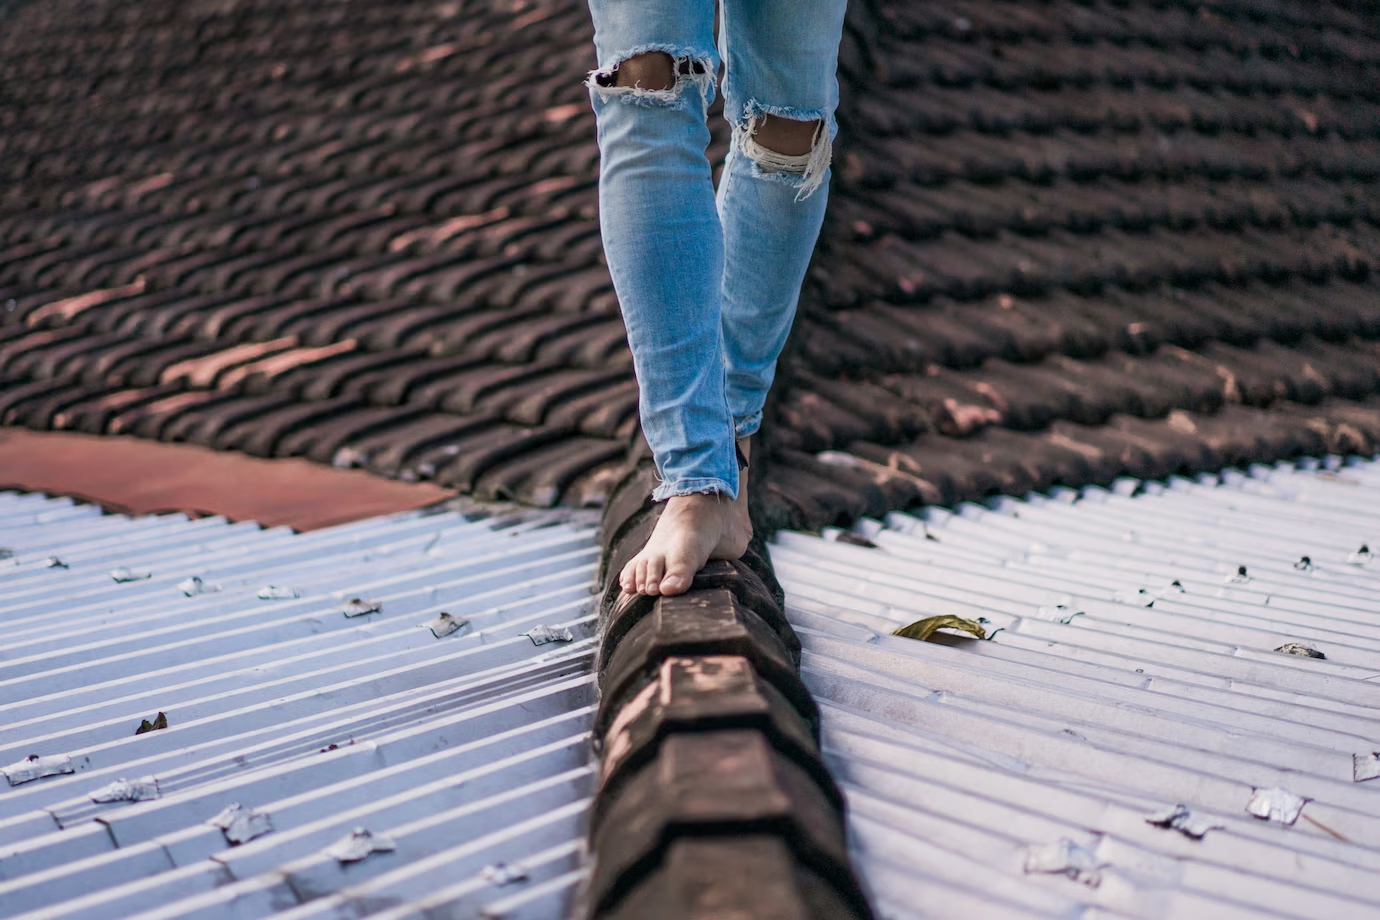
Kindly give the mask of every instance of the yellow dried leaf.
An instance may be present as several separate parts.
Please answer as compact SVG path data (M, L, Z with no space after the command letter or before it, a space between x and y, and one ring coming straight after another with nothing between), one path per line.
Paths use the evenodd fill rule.
M935 631L945 628L956 629L970 634L979 639L986 639L986 632L984 627L976 622L953 615L940 615L926 618L894 630L893 635L927 642Z

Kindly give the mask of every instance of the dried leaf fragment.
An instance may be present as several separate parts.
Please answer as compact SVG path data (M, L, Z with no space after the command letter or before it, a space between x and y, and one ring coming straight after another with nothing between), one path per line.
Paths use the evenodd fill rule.
M1027 874L1063 874L1090 887L1097 887L1101 881L1101 870L1105 864L1099 858L1094 849L1083 846L1068 838L1062 838L1056 842L1027 847L1023 871Z
M1280 653L1301 657L1305 657L1322 660L1326 659L1325 654L1312 647L1297 643L1287 643L1273 650Z
M1273 787L1268 789L1254 788L1252 796L1246 807L1246 811L1255 817L1288 825L1295 823L1308 799L1280 787Z
M481 873L482 877L488 882L496 887L500 887L527 880L529 873L520 865L509 865L501 862L486 866Z
M952 615L939 615L922 619L893 631L893 635L926 642L937 630L946 628L959 630L970 634L979 639L987 638L985 629L977 622Z
M439 613L435 618L422 625L431 630L435 638L440 639L462 630L469 633L471 626L470 620L463 618L458 618L444 611Z
M1144 817L1147 823L1164 828L1177 830L1193 839L1202 839L1211 829L1224 829L1225 825L1194 813L1186 804L1180 803L1162 812Z
M352 618L380 612L382 608L382 601L373 599L354 597L345 602L342 606L341 611L346 618Z
M13 786L50 776L75 772L69 755L51 755L47 756L29 755L28 757L0 769L0 773L5 775L10 785Z
M233 847L272 831L272 827L268 814L259 812L253 812L237 803L231 803L206 823L222 828L226 839Z
M538 625L524 634L537 646L555 642L572 642L574 637L570 629L565 627L552 627L545 625Z
M1353 776L1354 782L1362 782L1380 777L1380 751L1353 754Z
M189 597L196 596L201 594L221 592L222 588L219 583L208 583L198 576L191 576L178 584L178 590Z
M391 852L397 849L395 842L386 835L376 835L362 827L358 827L325 849L325 854L334 858L341 863L351 863L363 860L374 853Z
M135 734L138 735L149 732L168 728L168 720L166 714L160 710L154 720L144 719L136 730Z
M110 576L116 583L126 583L147 580L152 577L152 573L150 569L142 568L133 568L122 566L109 571Z
M151 775L143 778L134 780L119 779L89 793L89 797L93 803L137 802L158 799L160 794L156 778Z

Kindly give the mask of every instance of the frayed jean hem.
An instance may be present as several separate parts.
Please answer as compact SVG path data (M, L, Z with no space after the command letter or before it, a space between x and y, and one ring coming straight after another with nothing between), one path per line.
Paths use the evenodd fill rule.
M696 478L692 479L684 479L673 482L664 482L655 488L652 494L653 501L659 502L670 498L698 494L720 494L731 500L736 498L736 491L727 481L717 478Z

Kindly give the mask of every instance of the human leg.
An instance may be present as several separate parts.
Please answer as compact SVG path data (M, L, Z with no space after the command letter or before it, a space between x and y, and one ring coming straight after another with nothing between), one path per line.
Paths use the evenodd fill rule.
M727 64L725 111L734 128L733 141L719 186L717 203L724 235L725 259L722 293L722 314L727 398L738 438L750 437L760 427L762 407L775 375L776 362L792 324L801 285L819 233L827 201L831 144L836 130L834 115L838 99L836 64L845 7L845 0L723 0L720 51Z
M600 210L606 256L623 311L639 384L642 425L663 479L653 496L668 503L648 544L619 577L624 590L676 594L687 589L695 571L712 555L737 557L748 543L732 501L739 489L732 416L726 399L720 307L723 266L723 241L705 149L710 138L704 116L720 61L713 43L714 1L591 0L600 66L588 82L597 117L601 153Z
M599 197L604 250L621 304L639 385L643 427L663 479L654 497L715 492L736 495L736 472L730 435L731 418L726 404L719 309L723 264L723 242L705 150L710 139L704 111L711 97L719 59L713 43L713 0L590 0L600 67L588 81L597 119L601 160Z

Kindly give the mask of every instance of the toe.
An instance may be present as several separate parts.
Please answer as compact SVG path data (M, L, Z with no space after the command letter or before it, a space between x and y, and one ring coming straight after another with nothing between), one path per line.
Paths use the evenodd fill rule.
M693 575L687 568L675 566L669 569L660 582L661 593L668 595L677 595L686 592L690 585Z
M659 595L664 573L664 560L657 555L648 560L646 576L645 593L649 595Z
M622 591L626 593L633 593L637 590L636 573L637 560L633 559L628 562L621 571L619 578L619 584Z

